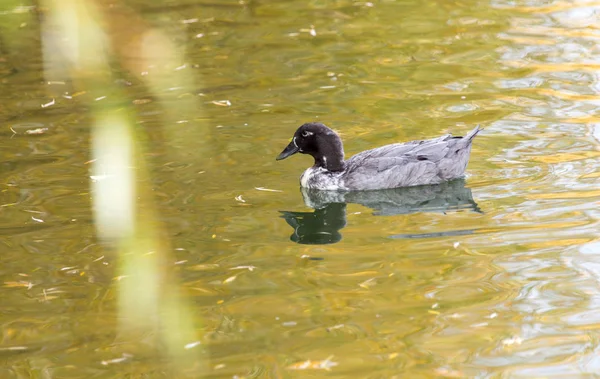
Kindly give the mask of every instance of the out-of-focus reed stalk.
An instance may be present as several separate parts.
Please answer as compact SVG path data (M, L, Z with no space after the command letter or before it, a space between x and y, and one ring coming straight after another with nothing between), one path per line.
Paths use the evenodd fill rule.
M155 349L166 346L175 370L180 374L198 375L202 369L198 337L189 311L179 294L176 278L171 270L173 266L168 239L158 220L158 213L151 195L151 183L144 158L141 131L135 128L135 116L124 93L117 87L108 62L118 61L122 68L138 70L143 67L154 67L154 74L145 83L151 92L158 92L162 83L184 81L180 73L175 74L174 67L181 67L176 50L161 31L146 28L141 21L131 28L138 35L125 39L140 52L134 61L123 55L116 39L110 37L111 18L103 16L101 3L90 0L47 0L43 2L47 12L42 29L45 71L48 81L58 80L71 81L77 91L85 91L92 121L91 133L93 166L91 175L94 216L98 237L108 242L118 253L120 262L119 271L115 275L118 280L120 339L130 345L144 338L144 345L151 341ZM170 52L157 56L151 52ZM154 97L160 99L160 94L150 93Z

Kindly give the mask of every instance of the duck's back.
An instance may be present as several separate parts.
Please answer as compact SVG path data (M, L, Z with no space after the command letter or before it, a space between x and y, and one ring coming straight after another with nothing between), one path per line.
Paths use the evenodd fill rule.
M351 190L363 190L391 188L440 183L444 181L455 179L463 176L468 162L471 149L472 140L479 131L478 126L464 137L454 137L450 134L434 139L388 145L359 153L346 161L346 170L344 174L345 186Z

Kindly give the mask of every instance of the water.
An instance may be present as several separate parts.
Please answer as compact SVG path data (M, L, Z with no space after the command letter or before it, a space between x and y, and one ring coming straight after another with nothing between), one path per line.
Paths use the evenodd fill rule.
M172 246L172 258L167 265L194 318L205 365L195 375L211 377L399 377L590 377L599 372L600 279L599 238L600 125L597 121L600 56L600 5L594 1L468 1L215 2L207 4L129 2L115 11L138 13L148 24L164 28L186 52L185 68L196 80L186 88L162 87L163 101L175 106L191 95L202 105L191 114L164 114L145 87L133 73L114 72L132 84L126 87L143 128L152 179L149 184ZM32 12L9 2L0 14L3 55L0 62L2 203L0 209L1 378L168 377L169 358L147 346L147 336L119 343L115 259L95 238L89 187L89 116L83 103L54 95L64 87L43 83L39 30ZM307 206L297 180L311 160L303 155L276 163L275 159L299 124L316 119L342 132L347 155L390 142L465 133L478 123L486 129L475 140L467 177L440 192L400 190L384 194L385 201L355 198L329 204L317 211Z

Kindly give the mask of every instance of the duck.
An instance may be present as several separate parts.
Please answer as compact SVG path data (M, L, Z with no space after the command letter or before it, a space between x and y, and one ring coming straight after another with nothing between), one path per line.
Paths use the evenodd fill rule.
M302 125L297 129L288 145L275 159L279 161L298 153L311 155L314 159L314 165L306 170L300 177L300 187L311 189L341 191L354 191L375 190L438 184L463 177L469 160L473 138L482 130L477 126L463 137L449 134L432 139L390 144L361 152L345 161L343 144L339 134L322 123L310 122Z

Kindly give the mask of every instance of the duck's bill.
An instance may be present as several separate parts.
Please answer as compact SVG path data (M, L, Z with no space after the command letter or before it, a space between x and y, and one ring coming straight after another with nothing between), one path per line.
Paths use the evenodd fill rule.
M295 145L293 141L279 154L279 156L275 159L278 160L282 160L298 152L299 148Z

